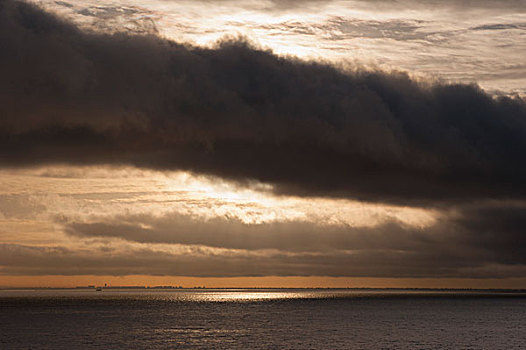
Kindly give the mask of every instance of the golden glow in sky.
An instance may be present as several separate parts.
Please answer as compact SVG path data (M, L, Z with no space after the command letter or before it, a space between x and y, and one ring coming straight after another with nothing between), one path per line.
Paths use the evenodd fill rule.
M70 3L44 0L40 4L89 28L107 31L147 31L154 27L163 35L179 42L188 42L199 45L213 45L224 37L243 36L255 44L283 55L293 55L308 59L321 59L353 65L358 64L386 69L401 69L435 78L478 84L491 91L525 94L526 70L520 63L526 52L526 47L522 38L526 14L520 7L507 6L509 2L500 6L490 6L484 1L475 6L471 3L461 6L452 2L380 1L371 2L355 0L319 1L142 1L103 1L81 0Z

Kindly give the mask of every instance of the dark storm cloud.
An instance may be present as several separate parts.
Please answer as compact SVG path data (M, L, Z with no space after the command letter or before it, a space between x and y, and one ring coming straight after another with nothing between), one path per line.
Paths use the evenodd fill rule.
M493 98L475 86L416 83L405 74L361 71L346 72L325 64L275 56L270 52L253 48L239 40L227 40L214 49L185 46L154 36L108 35L83 32L33 6L21 2L4 0L0 4L0 163L4 166L34 165L46 163L92 164L96 163L125 164L162 169L181 169L220 176L239 181L256 180L273 184L277 193L359 198L363 200L429 204L445 201L481 198L522 198L526 195L524 155L526 151L526 103L518 98Z
M513 264L526 264L526 206L523 204L511 204L493 203L493 205L479 206L471 206L458 213L454 218L455 224L462 229L463 237L457 237L458 244L464 244L473 251L481 252L482 251L486 252L486 260L499 259L500 263Z

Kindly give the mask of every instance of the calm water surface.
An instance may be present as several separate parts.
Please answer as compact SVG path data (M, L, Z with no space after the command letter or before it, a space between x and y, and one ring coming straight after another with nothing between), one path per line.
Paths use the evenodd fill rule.
M283 349L526 349L526 294L494 293L330 290L105 290L101 292L85 290L0 291L0 349Z

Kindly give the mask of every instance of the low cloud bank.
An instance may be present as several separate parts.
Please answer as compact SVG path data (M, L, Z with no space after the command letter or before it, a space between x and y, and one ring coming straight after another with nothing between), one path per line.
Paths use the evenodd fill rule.
M256 224L245 224L234 218L218 218L207 220L193 216L174 213L163 216L135 215L100 218L82 222L69 221L63 222L66 233L77 238L118 239L146 244L176 244L217 249L240 250L256 259L275 263L276 274L285 275L290 272L288 264L297 264L294 274L304 275L321 273L319 269L328 269L323 273L346 276L362 276L370 273L376 276L408 276L431 277L444 276L481 277L509 277L509 271L523 271L526 266L524 203L487 203L483 205L471 205L444 212L432 226L423 228L401 224L393 219L373 227L354 227L342 225L316 224L297 221ZM305 259L312 259L312 264L305 264Z

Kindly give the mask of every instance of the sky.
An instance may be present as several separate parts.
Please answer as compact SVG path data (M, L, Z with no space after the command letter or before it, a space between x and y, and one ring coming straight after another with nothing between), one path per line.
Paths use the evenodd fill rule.
M1 0L0 5L0 197L0 287L101 285L170 285L222 287L372 287L526 288L526 162L526 64L526 4L521 1L318 1L314 0L276 1L136 1L27 1Z

